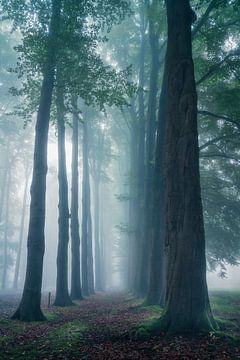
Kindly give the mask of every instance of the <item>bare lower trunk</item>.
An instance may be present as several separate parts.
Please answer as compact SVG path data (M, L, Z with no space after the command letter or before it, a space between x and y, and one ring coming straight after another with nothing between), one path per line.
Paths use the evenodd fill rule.
M78 186L79 177L78 168L78 126L77 103L77 99L74 99L73 102L73 117L72 140L72 177L71 200L71 251L72 255L71 274L71 299L82 299L81 289L80 270L80 239L79 230L78 207L79 207L78 200L79 195Z
M41 292L42 282L43 260L45 245L44 227L45 223L45 205L46 185L47 163L47 149L50 112L54 82L54 77L56 57L56 36L58 32L61 6L61 0L52 0L52 11L49 34L47 53L38 111L35 135L34 160L33 165L33 174L31 188L30 220L29 224L27 248L28 247L26 276L23 293L20 305L13 317L15 319L19 319L23 321L35 321L44 320L45 318L41 310Z
M58 169L59 191L59 199L58 238L57 270L56 297L54 303L55 306L63 306L61 307L72 305L72 302L68 290L68 254L69 232L69 218L68 195L68 186L66 164L65 135L64 112L64 100L62 88L59 87L63 84L59 82L57 84L57 94L56 98L57 112L58 145Z
M197 98L192 57L191 36L191 25L194 15L189 4L189 0L167 0L168 30L168 44L165 67L167 83L166 88L166 215L166 244L168 260L167 269L167 285L165 310L160 320L160 329L170 333L188 333L205 332L211 330L214 323L209 302L206 278L205 241L200 186L198 141L197 124Z

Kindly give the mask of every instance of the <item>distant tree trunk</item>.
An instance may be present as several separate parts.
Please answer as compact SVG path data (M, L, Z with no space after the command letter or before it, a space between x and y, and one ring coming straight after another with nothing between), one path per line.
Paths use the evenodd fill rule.
M11 173L12 172L8 171L7 185L6 190L6 206L4 230L4 236L3 234L4 244L3 266L2 285L2 290L5 290L6 288L7 277L8 259L8 240L9 220L9 205L10 195L11 177Z
M18 246L16 263L14 276L13 287L14 290L17 290L18 286L18 282L20 265L22 252L22 247L24 230L25 220L27 201L27 196L29 180L30 173L29 172L29 168L28 166L26 167L25 180L22 208L21 217L20 229Z
M100 216L99 201L100 201L99 196L99 175L97 174L93 181L93 188L94 208L94 225L95 255L95 287L97 291L102 291L103 289L102 283L101 264L100 238L99 229Z
M66 163L65 136L64 109L64 99L62 87L62 82L58 81L57 84L56 105L57 109L57 119L58 141L58 170L59 192L59 199L58 238L57 270L56 297L54 303L55 306L63 306L61 307L72 305L71 299L69 295L68 286L68 255L69 233L69 218L68 195L68 187Z
M159 105L158 125L157 134L156 147L155 164L152 185L153 186L152 193L152 201L150 210L151 212L151 222L148 234L151 246L150 267L150 273L148 295L147 293L146 304L149 305L158 304L163 306L165 301L166 271L165 269L166 265L164 252L165 234L165 178L164 167L165 145L166 119L166 110L165 112L166 104L166 74L164 73L162 88Z
M168 34L168 43L165 67L166 75L166 156L166 244L168 258L166 304L165 310L160 320L160 330L172 333L187 333L206 332L212 329L214 322L210 308L206 278L205 241L200 186L198 138L197 125L197 97L192 56L191 35L191 25L195 15L190 7L189 0L167 0Z
M4 169L3 178L1 189L0 206L0 224L2 220L2 216L4 205L4 204L6 193L7 178L9 169L9 154L10 142L8 138L7 142L6 153Z
M89 197L90 193L89 184L89 175L88 152L88 142L87 125L85 120L83 127L83 147L82 145L83 153L83 162L82 195L82 291L84 296L89 296L91 292L89 286L91 279L89 279L89 246L88 241L89 243L89 224L90 226L89 219L90 209L88 208L89 204Z
M88 209L89 213L88 214L88 274L89 288L89 292L90 294L94 294L94 281L93 262L93 258L92 239L92 221L90 207L90 189L89 187L89 191L88 202L89 200Z
M79 224L78 211L79 205L78 201L79 193L78 184L79 180L78 163L78 125L77 104L77 100L75 97L73 100L73 117L72 140L72 177L71 200L71 251L72 255L71 274L71 299L82 299L81 289L80 270L80 245Z
M42 282L43 260L45 245L44 229L45 221L45 205L46 185L47 163L47 149L50 112L54 82L57 45L57 36L60 20L61 0L52 0L52 10L48 40L48 46L46 56L46 60L44 72L37 118L35 137L34 159L33 166L33 174L31 188L30 218L28 236L28 250L26 275L23 293L20 305L18 309L13 316L13 319L19 319L23 321L35 321L46 320L41 310L41 292Z
M137 197L136 185L137 181L137 165L138 161L137 146L137 135L136 137L137 129L137 123L138 121L137 116L133 100L130 109L131 122L130 133L130 149L129 147L130 155L130 162L129 167L130 171L129 178L129 215L128 254L128 290L134 293L136 289L136 285L135 283L137 270L139 267L139 258L136 256L139 252L139 242L136 235L138 206Z

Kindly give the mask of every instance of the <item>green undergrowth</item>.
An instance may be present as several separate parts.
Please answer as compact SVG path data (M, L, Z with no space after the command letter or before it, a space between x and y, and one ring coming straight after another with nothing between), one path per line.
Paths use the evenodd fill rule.
M88 328L87 326L76 320L62 325L57 328L51 329L45 334L21 344L17 345L8 346L7 350L1 354L1 360L5 359L24 360L42 359L44 358L49 359L49 354L51 354L51 359L56 359L60 355L65 353L69 356L78 356L78 344L80 343L84 333ZM11 342L10 336L6 341L6 343ZM4 344L0 342L3 348Z
M210 292L210 299L211 305L213 312L217 314L216 315L220 314L225 316L223 317L229 316L229 314L234 314L240 316L240 292L236 291L237 292L223 291L217 291L215 292Z
M239 341L240 337L240 292L236 291L235 292L221 291L211 291L210 294L210 300L212 309L216 322L218 326L218 330L211 333L215 336L224 338L231 345L240 345ZM160 318L163 313L163 309L159 306L156 305L150 306L139 305L132 309L132 311L140 313L143 312L150 312L152 315L139 325L132 334L132 338L142 341L146 340L155 335L159 332L158 329L160 325ZM160 315L157 318L156 315Z

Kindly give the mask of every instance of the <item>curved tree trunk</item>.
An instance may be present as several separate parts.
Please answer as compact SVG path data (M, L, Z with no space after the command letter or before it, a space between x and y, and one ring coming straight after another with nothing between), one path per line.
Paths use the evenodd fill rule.
M73 117L72 140L72 177L71 200L71 251L72 255L71 274L71 299L82 299L81 289L80 270L80 245L79 224L78 211L79 205L78 201L79 193L78 184L79 180L78 163L78 126L77 103L76 97L73 101Z
M205 239L200 187L199 159L197 123L197 97L192 56L191 35L191 25L195 15L190 7L189 0L167 0L168 34L168 43L165 67L166 77L166 150L166 234L165 238L168 258L167 271L167 286L165 311L160 319L160 330L172 333L188 333L205 332L211 330L214 323L210 307L206 279Z
M20 305L13 317L15 319L19 319L23 321L35 321L46 320L41 310L41 292L42 282L43 260L45 245L44 227L45 225L45 208L46 186L47 162L47 149L50 112L54 82L56 60L57 40L56 40L60 22L60 13L62 0L52 0L52 12L51 17L47 52L39 105L37 116L35 135L34 160L33 165L33 174L31 188L30 221L29 224L27 248L28 247L26 276L23 293Z
M57 88L56 100L57 110L57 118L58 140L58 169L59 191L59 199L58 238L57 270L56 297L54 303L55 306L63 306L61 307L72 305L71 299L69 295L68 286L68 255L69 233L69 218L68 195L68 186L66 164L65 135L64 112L64 99L62 87L60 89L62 82L57 81Z

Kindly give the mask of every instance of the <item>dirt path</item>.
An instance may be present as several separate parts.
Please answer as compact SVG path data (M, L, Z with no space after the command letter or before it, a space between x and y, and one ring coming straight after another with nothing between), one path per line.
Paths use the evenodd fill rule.
M3 302L0 302L0 333L2 341L0 343L0 360L15 359L19 360L24 359L83 359L87 360L94 359L104 360L109 359L200 359L212 359L216 360L233 359L240 359L240 348L234 344L230 344L228 338L216 336L192 338L176 337L169 339L161 337L155 337L142 342L131 339L131 331L134 327L159 316L159 312L154 308L139 307L137 303L122 294L99 294L89 299L83 300L75 306L64 309L52 307L47 311L48 322L33 324L23 324L16 321L12 322L6 319L16 304L17 298L7 301L9 307L4 309Z

